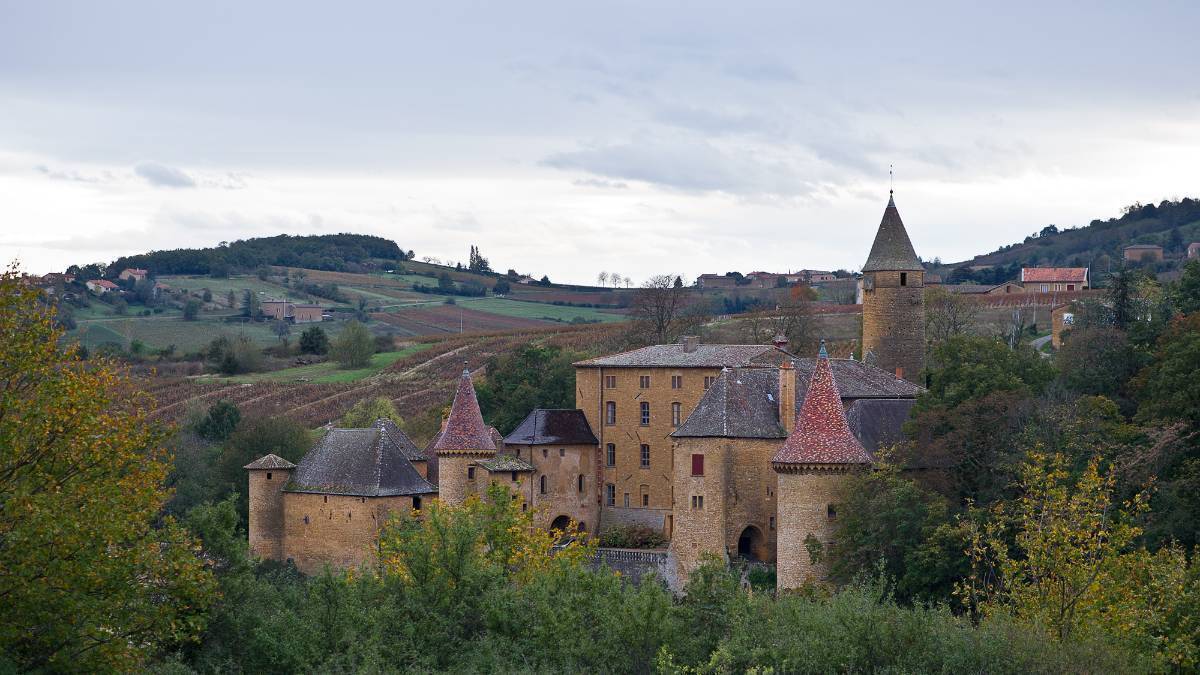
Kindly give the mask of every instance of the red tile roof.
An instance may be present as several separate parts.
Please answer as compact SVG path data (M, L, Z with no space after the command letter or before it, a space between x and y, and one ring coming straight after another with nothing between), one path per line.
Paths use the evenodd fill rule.
M828 357L822 352L822 356L818 359L794 428L772 460L777 465L814 464L871 464L873 459L850 429Z
M1023 268L1021 272L1021 282L1071 282L1082 283L1087 281L1087 268Z
M484 423L469 370L463 370L445 427L433 447L434 451L438 453L470 452L492 454L497 450L488 426Z
M109 289L115 289L120 287L116 284L106 279L101 279L93 282L96 285Z

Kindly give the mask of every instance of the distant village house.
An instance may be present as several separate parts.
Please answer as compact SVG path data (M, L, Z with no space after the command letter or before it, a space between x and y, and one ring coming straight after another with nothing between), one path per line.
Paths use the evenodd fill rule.
M1123 257L1125 261L1134 262L1142 262L1163 261L1163 250L1161 246L1145 244L1138 244L1124 247L1123 252Z

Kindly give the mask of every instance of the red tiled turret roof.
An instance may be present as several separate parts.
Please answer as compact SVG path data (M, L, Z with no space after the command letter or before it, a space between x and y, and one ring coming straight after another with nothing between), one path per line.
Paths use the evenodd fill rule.
M872 457L850 430L840 396L824 346L817 361L809 386L793 430L772 460L774 465L819 464L872 464Z
M432 448L438 453L468 452L493 453L497 450L488 426L484 423L469 371L464 368L445 427Z

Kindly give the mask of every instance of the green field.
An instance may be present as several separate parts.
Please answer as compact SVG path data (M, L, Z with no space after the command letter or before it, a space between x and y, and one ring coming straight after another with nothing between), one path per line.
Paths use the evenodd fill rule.
M625 321L626 317L601 311L593 308L556 305L521 301L505 298L457 298L456 302L466 308L507 316L531 319L547 319L569 322L578 317L588 320L597 320L601 322L612 322Z
M122 317L77 321L77 329L68 333L68 338L75 338L90 349L105 343L116 343L126 348L131 340L139 340L151 348L156 349L174 345L177 352L189 352L198 350L220 335L246 335L255 342L264 346L274 343L279 339L272 331L270 323L227 323L212 319L186 322L177 315L153 315L149 317ZM299 333L293 328L293 340Z
M418 344L398 351L378 353L373 356L368 368L341 370L336 363L330 362L290 368L271 372L221 378L222 382L248 383L269 381L276 382L295 382L300 381L318 383L343 383L356 381L375 374L400 359L429 348L431 344Z
M243 275L226 278L214 278L206 276L162 276L158 280L174 289L185 289L194 293L206 288L212 292L215 302L223 302L230 290L234 291L237 303L241 303L243 292L248 289L261 294L261 297L282 298L303 296L286 286L269 281L263 281L252 275ZM317 299L325 304L330 301Z

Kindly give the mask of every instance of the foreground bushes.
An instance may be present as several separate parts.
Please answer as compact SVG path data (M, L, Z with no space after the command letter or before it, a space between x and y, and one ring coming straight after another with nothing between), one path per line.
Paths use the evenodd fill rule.
M461 509L430 508L421 522L403 521L384 533L380 568L364 574L325 574L308 580L282 565L249 562L233 501L195 509L188 521L221 571L222 596L201 642L159 664L160 670L174 672L248 671L253 672L373 671L378 672L602 672L725 673L751 670L804 673L853 672L1136 672L1149 669L1105 644L1078 639L1055 643L1044 633L995 616L978 626L941 608L905 608L895 603L883 582L858 582L831 596L815 593L780 596L742 591L736 575L713 563L694 574L686 598L677 601L658 583L634 586L613 573L589 569L590 549L583 547L548 556L546 533L528 529L528 516L502 491Z

